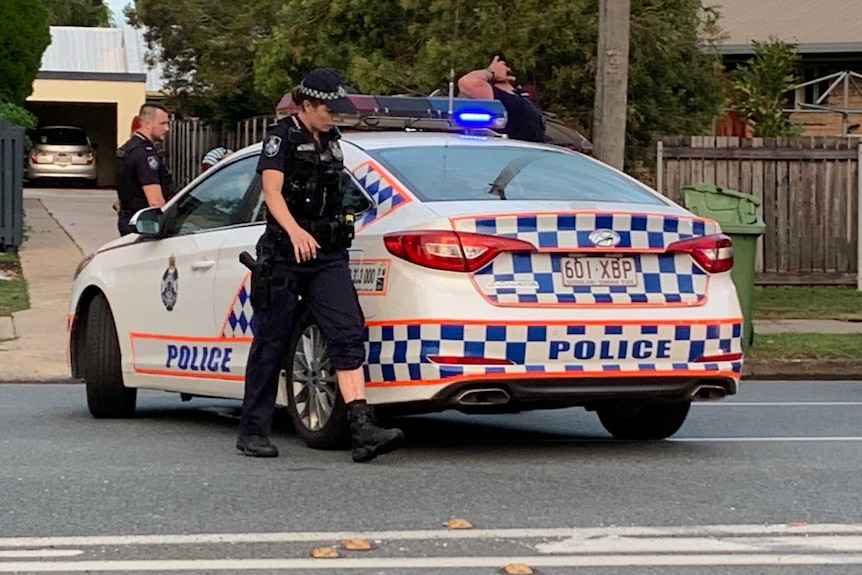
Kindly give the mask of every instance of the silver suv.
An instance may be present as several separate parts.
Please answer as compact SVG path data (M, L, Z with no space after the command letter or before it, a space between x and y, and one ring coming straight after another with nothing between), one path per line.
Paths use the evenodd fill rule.
M30 181L38 179L85 179L88 184L96 185L97 173L94 146L81 128L69 126L47 126L38 129L31 136L33 146L28 156L27 171Z

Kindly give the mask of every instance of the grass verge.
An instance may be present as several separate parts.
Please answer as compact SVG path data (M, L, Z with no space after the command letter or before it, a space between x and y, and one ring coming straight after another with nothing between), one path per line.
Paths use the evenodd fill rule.
M19 258L17 254L9 253L0 253L0 316L8 316L15 312L30 308L29 299L26 280L22 276Z
M745 357L761 359L862 359L862 334L820 334L798 333L779 333L777 334L760 334L755 336L754 343L747 353Z
M752 305L755 319L817 319L862 320L862 293L851 286L757 286L754 288Z

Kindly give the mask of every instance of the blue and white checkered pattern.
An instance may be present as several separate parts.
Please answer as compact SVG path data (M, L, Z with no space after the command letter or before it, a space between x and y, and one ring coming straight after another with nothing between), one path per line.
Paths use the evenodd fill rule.
M254 334L251 328L251 319L253 315L253 311L250 300L250 274L247 274L239 288L232 302L222 329L222 337L250 337Z
M722 371L741 373L741 361L714 363L695 362L699 357L741 352L741 324L737 322L685 325L661 324L588 325L434 324L413 324L389 326L374 325L367 328L368 354L366 377L370 383L380 383L422 380L436 380L474 375L621 372L635 372L639 375L647 375L651 372ZM435 356L478 357L511 360L512 365L442 365L432 363L427 357ZM667 352L662 354L655 352L660 348Z
M649 304L699 303L706 297L707 274L685 254L632 254L640 282L637 286L564 286L561 270L561 260L566 256L556 253L504 253L475 273L478 287L491 302L502 304Z
M625 304L645 305L694 304L702 302L706 296L707 274L686 255L653 253L632 253L639 279L638 286L564 286L561 271L562 254L541 252L537 253L503 253L475 274L478 287L491 302L504 305L523 304L576 305ZM514 238L531 243L539 249L556 250L569 248L582 251L611 252L617 249L658 251L679 240L718 232L714 222L701 219L653 214L603 213L578 213L524 215L500 215L491 217L461 218L455 220L456 230ZM589 240L589 234L598 229L612 229L620 235L620 243L614 248L598 248Z
M455 219L455 230L515 238L528 242L540 249L548 248L598 249L606 252L609 248L596 248L589 238L590 233L598 229L612 229L620 235L620 241L616 248L664 249L670 244L681 239L717 233L716 224L712 221L686 217L669 216L652 214L603 213L554 213L527 215L500 215L489 217Z
M371 162L366 162L358 167L353 174L375 202L376 206L362 216L357 223L357 228L362 228L383 217L400 205L407 202L411 201L409 197L391 186L381 175L379 169Z

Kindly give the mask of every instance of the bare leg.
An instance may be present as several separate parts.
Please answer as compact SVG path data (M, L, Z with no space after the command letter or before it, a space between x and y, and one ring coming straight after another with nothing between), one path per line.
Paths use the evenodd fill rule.
M338 386L344 400L348 404L356 400L360 400L365 399L365 378L363 369L361 367L353 370L337 370L336 374Z

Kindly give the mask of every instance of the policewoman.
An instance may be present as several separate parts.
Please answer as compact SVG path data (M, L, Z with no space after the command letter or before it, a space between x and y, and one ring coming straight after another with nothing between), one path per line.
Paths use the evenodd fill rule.
M136 129L128 141L118 148L116 153L117 159L118 231L122 237L134 231L129 225L130 218L138 211L150 207L161 207L165 204L170 182L170 175L156 147L156 143L162 141L169 128L169 118L167 109L162 104L149 102L142 105L139 111Z
M297 112L280 120L268 128L258 166L261 175L267 222L266 230L257 245L257 261L252 273L253 339L247 363L243 404L237 448L247 455L257 457L277 457L279 449L269 440L282 361L288 347L298 296L307 303L327 343L327 351L336 374L339 389L348 409L353 461L368 461L399 446L405 437L399 429L382 429L376 425L372 408L365 401L363 316L349 270L347 248L352 237L352 224L343 219L344 167L335 115L355 111L339 78L332 70L318 68L310 72L292 93Z

